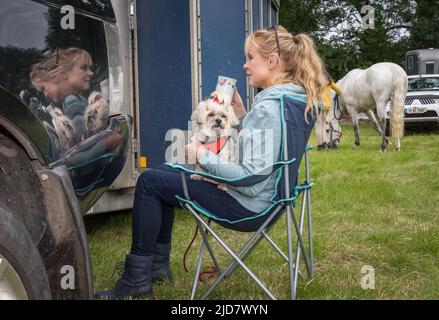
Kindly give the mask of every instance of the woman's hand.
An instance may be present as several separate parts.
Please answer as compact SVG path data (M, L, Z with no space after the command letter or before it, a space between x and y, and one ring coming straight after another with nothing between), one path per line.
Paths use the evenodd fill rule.
M236 115L239 119L246 114L246 112L242 99L239 94L237 90L238 89L235 89L232 101L232 104L231 102L234 111Z
M63 66L58 66L48 72L47 75L50 80L56 82L56 83L62 80L67 78L67 75Z
M207 150L200 141L194 141L185 146L185 152L189 163L191 163L195 160L196 164L201 157L203 153Z

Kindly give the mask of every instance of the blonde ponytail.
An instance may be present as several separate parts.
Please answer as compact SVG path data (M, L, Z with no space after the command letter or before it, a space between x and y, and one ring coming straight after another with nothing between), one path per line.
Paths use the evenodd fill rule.
M327 84L327 80L325 76L325 68L321 59L318 55L313 41L307 34L299 34L293 37L288 65L291 67L290 72L292 81L300 85L305 88L307 95L307 105L306 110L308 111L313 107L317 107L318 102L322 100Z
M288 83L292 82L300 85L305 89L307 96L307 100L306 113L313 107L317 108L317 103L323 100L325 89L328 81L325 76L325 66L318 54L313 39L305 34L292 35L283 26L276 26L275 32L271 31L273 28L256 31L248 37L245 46L246 53L253 45L263 57L268 58L271 53L280 53L280 61L282 70L279 76L275 81L277 83ZM276 34L278 39L276 41Z

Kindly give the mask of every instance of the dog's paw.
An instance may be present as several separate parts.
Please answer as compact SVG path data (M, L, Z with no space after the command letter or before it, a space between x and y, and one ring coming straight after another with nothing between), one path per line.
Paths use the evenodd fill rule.
M219 184L218 184L217 188L224 191L227 191L228 189L226 184L221 183Z
M194 174L190 175L190 177L191 179L196 181L200 181L204 179L203 177L197 174Z

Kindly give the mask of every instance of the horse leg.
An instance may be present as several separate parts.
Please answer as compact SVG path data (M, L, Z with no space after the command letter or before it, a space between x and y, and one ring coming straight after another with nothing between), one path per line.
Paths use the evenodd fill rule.
M354 132L355 138L355 143L354 147L358 149L360 145L359 130L358 120L358 116L357 112L352 110L352 112L350 112L351 115Z
M368 110L366 113L366 114L371 122L373 127L377 131L380 136L382 135L382 129L375 116L373 111L372 110Z
M386 151L386 149L389 144L389 142L385 134L386 130L386 119L385 115L386 111L386 107L387 101L379 101L376 106L377 110L378 117L381 123L381 130L382 128L381 137L381 153L387 152Z
M386 128L386 120L384 117L382 120L381 118L382 129L383 127L382 134L381 151L381 153L385 153L386 151L386 149L389 143L387 139L385 134Z

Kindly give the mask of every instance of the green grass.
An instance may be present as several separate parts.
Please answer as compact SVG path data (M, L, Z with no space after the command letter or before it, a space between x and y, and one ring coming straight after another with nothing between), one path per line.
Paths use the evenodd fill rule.
M353 129L349 126L343 126L343 140L340 149L324 152L312 152L310 158L311 174L314 185L312 195L315 265L315 275L313 279L299 279L298 299L437 299L439 295L439 132L411 132L402 139L401 152L396 152L391 147L385 155L379 153L380 139L369 125L363 123L360 127L361 148L353 149ZM130 248L131 226L131 212L85 217L93 265L95 291L112 287L118 276L111 277L116 262L123 260L125 252ZM198 237L188 256L189 273L184 272L183 255L193 235L195 222L187 212L179 210L176 217L171 262L175 280L173 285L168 283L154 287L156 299L187 299L190 292L201 236ZM280 299L288 298L288 287L287 264L264 242L247 261L249 266ZM215 290L212 299L266 299L265 295L259 290L245 273L239 271ZM363 290L360 284L363 275L360 270L366 265L372 266L375 271L375 289ZM227 233L224 238L236 249L249 235ZM284 231L283 221L271 231L271 236L282 244L282 248L286 249L286 243L281 236ZM228 255L222 253L220 260L224 262ZM316 143L314 134L309 143ZM215 246L218 252L224 253L219 247ZM204 266L212 265L208 259Z

